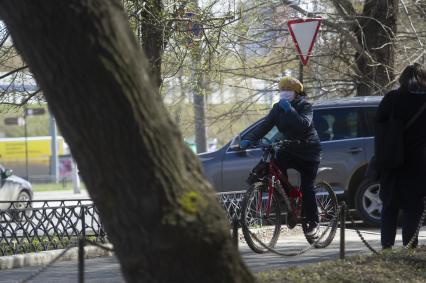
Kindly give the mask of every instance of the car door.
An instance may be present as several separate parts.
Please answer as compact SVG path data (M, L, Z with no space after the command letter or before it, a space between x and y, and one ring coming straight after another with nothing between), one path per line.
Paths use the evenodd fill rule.
M0 204L0 209L2 210L6 209L10 207L10 203L6 202L7 201L16 200L15 198L14 200L15 194L18 190L17 187L18 183L11 181L9 176L5 174L6 170L4 167L0 166L0 201L4 201Z
M261 146L259 145L244 151L240 150L237 145L238 139L234 139L229 146L227 151L224 155L222 177L223 178L222 187L223 191L237 191L246 190L248 186L246 182L249 173L260 160L263 153ZM259 142L268 143L278 141L283 136L276 127L273 127ZM289 170L289 177L291 182L295 182L298 176L294 170ZM245 135L255 128L254 126L248 131L242 134L241 139L244 139Z
M368 162L374 154L375 149L374 148L374 127L375 119L378 107L376 106L369 106L371 107L366 107L363 109L365 122L365 142L366 156Z
M314 112L314 123L321 141L322 149L322 157L320 167L330 167L332 170L326 171L318 176L319 179L323 179L329 182L334 187L337 194L342 193L347 186L352 173L361 166L366 163L365 144L362 127L363 119L360 108L354 107L342 107L338 108L332 108L316 109Z
M257 145L246 150L240 150L238 146L239 139L234 139L231 143L224 155L222 166L222 189L225 191L237 191L246 190L248 186L246 180L251 170L260 160L263 153L261 146L259 146L259 142L256 142ZM272 141L278 139L279 132L275 126L274 128L265 135L267 139ZM251 132L262 121L260 121L248 130L242 133L240 138L244 140L244 136Z

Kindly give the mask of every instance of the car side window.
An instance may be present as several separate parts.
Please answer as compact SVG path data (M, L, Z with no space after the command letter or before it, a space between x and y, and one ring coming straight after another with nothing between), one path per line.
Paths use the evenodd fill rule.
M279 140L282 139L283 134L280 132L276 126L275 126L263 137L266 138L268 142L269 141L274 142Z
M275 125L263 138L267 139L266 140L265 142L274 142L279 140L282 139L283 135L278 129ZM245 136L253 130L256 129L256 128L259 123L258 123L253 127L240 138L243 139L244 139ZM261 142L261 140L257 141L260 142Z
M364 122L365 128L365 136L370 137L374 136L375 132L375 119L377 111L377 107L367 107L363 109L365 120L365 124Z
M314 111L314 125L318 133L319 137L321 141L331 141L347 139L357 138L362 136L361 125L361 121L358 108L334 108L330 109L319 109Z

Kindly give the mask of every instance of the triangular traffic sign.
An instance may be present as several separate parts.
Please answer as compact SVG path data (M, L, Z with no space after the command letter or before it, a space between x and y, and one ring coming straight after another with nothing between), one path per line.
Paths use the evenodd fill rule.
M297 51L302 61L303 65L306 65L308 61L312 51L321 23L321 19L297 19L288 21L288 28L291 35L295 44Z

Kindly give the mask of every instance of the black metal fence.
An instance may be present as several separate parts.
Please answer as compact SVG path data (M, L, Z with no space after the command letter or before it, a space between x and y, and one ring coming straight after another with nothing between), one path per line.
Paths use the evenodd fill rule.
M107 237L99 218L98 212L92 201L88 200L49 200L18 202L0 202L3 207L8 205L7 209L0 210L0 255L8 255L64 248L70 246L77 246L79 237L83 237L96 242L107 242Z
M6 208L0 211L0 256L9 255L56 249L60 249L71 246L78 246L78 238L82 237L92 242L104 243L108 241L107 236L104 230L94 203L89 199L81 199L77 200L49 200L27 201L18 201L12 202L0 201L0 207ZM231 223L233 219L239 219L241 203L244 194L244 190L235 192L217 193L218 199L224 208Z
M246 191L235 191L231 192L227 192L219 193L217 194L219 201L222 205L226 212L229 219L231 223L234 219L240 219L241 213L241 203L243 198Z

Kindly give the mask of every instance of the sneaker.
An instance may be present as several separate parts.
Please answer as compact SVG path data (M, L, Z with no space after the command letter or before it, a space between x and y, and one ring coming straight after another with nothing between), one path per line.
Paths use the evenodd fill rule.
M319 223L315 222L310 222L306 225L305 234L307 236L313 238L315 238L319 236Z

